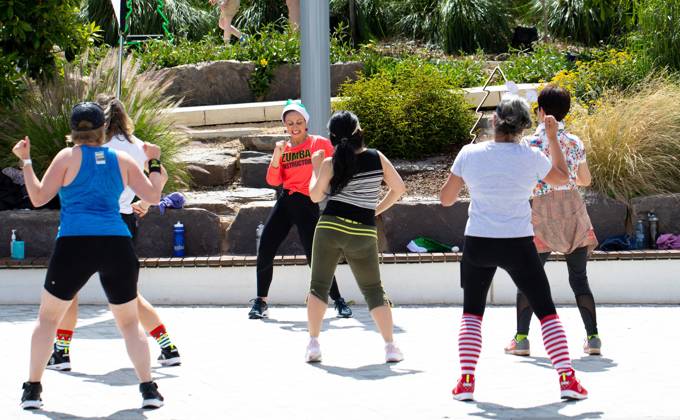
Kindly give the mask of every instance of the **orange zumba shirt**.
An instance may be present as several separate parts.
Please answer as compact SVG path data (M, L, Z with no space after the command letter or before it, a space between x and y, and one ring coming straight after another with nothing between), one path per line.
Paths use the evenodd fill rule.
M320 136L308 136L306 140L298 146L293 146L289 141L284 148L278 168L273 168L270 163L267 173L266 179L267 183L273 186L278 186L283 184L283 188L289 191L289 194L296 192L309 196L309 185L313 169L311 161L311 157L317 150L325 150L325 157L331 157L334 152L334 148L330 140Z

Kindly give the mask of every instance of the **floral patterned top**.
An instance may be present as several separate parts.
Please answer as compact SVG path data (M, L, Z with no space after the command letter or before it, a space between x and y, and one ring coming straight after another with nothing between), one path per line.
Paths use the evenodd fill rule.
M558 134L557 134L561 149L565 156L569 174L569 180L567 184L560 186L554 186L546 183L539 179L532 196L542 196L553 191L576 190L577 188L576 180L578 165L586 161L586 154L583 142L576 136L566 131L565 126L563 122L558 122ZM549 148L549 142L545 130L545 126L541 122L533 136L524 137L524 142L530 146L540 149L546 156L550 157Z

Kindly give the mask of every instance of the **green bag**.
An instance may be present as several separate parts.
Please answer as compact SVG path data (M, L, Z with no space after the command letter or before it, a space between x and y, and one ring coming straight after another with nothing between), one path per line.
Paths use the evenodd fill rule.
M429 252L459 252L459 247L445 244L431 238L425 237L418 237L408 243L407 248L410 252L426 253Z

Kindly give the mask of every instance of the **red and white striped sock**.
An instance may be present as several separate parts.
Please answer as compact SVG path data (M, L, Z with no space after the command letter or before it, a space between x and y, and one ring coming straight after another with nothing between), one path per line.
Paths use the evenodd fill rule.
M459 338L459 355L462 375L469 374L474 375L478 359L481 352L482 344L482 335L481 331L482 321L482 316L465 313L463 313L460 329Z
M568 345L565 332L557 314L544 317L540 320L541 324L542 334L545 348L554 367L559 374L570 374L573 370L569 354Z

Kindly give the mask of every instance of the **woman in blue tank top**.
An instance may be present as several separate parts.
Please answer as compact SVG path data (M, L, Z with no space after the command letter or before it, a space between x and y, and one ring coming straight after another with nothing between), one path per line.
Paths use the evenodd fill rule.
M52 341L59 323L74 297L93 274L98 273L118 327L125 340L129 355L139 378L144 407L155 408L163 406L163 399L151 377L149 348L144 332L140 329L137 310L137 282L139 265L128 230L119 213L119 198L126 185L130 186L141 199L158 204L167 175L160 163L160 148L147 143L145 147L150 173L148 178L129 155L102 147L105 140L105 117L102 108L95 103L87 102L74 106L71 117L71 140L75 146L60 150L40 181L34 173L30 156L30 141L28 137L18 142L12 151L22 160L26 187L32 202L36 207L44 205L59 193L62 205L59 229L55 246L48 268L37 323L32 336L29 380L23 384L22 407L28 409L42 407L40 380L52 351Z

